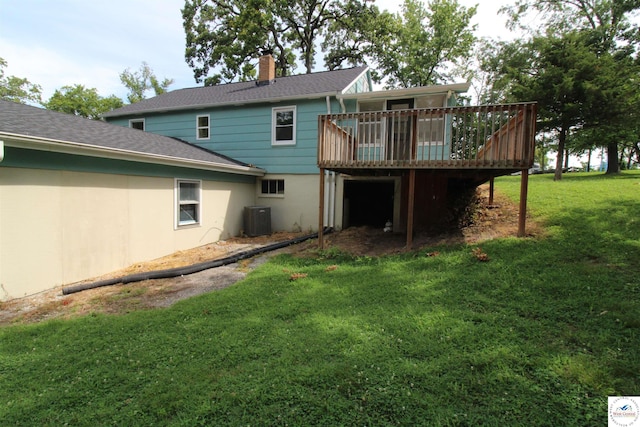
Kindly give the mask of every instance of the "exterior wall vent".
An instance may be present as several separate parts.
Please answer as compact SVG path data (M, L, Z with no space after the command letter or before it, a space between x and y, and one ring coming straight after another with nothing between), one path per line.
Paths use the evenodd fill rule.
M271 212L270 207L260 206L248 206L244 208L244 234L250 237L269 235L272 233L271 228Z

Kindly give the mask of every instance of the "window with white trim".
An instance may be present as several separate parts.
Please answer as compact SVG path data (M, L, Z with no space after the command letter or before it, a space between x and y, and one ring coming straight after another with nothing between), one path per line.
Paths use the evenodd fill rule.
M296 145L296 106L290 106L288 107L276 107L272 109L272 145Z
M432 117L424 117L419 119L418 124L418 143L425 145L444 145L444 118L441 116L434 116Z
M196 120L197 124L197 140L210 139L210 115L199 115Z
M361 114L358 124L358 141L359 145L381 145L383 141L384 130L382 113L378 113L384 110L384 101L365 101L358 104L359 112L365 114Z
M145 129L145 119L130 119L129 122L129 127L133 129L136 129L144 131Z
M188 180L176 179L175 184L175 197L176 227L199 224L201 215L201 181L197 180Z
M265 196L269 196L278 195L283 196L285 191L285 184L284 179L262 179L261 182L261 195Z

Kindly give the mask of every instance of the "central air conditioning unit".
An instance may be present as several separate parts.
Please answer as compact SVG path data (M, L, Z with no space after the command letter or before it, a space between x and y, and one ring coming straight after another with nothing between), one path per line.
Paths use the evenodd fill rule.
M244 208L244 234L250 237L269 235L271 234L271 212L270 207L260 206L248 206Z

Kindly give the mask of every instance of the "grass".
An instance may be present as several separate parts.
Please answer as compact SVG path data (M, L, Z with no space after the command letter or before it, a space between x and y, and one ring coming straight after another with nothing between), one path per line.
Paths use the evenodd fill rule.
M477 245L432 247L411 253L378 258L352 257L329 249L316 258L281 256L253 271L243 282L224 290L189 299L167 309L135 312L120 316L97 315L71 320L55 320L33 325L15 325L0 329L0 416L3 425L217 425L261 425L606 426L608 395L637 395L640 385L640 285L637 263L640 258L640 174L629 172L613 177L591 174L569 174L559 183L544 175L530 177L529 209L548 231L542 239L498 239ZM519 190L519 177L498 179L496 188L516 198Z

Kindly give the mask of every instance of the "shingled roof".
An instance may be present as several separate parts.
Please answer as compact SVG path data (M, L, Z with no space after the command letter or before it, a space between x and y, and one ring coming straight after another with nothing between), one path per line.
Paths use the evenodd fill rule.
M283 77L278 78L268 84L259 85L254 81L181 89L165 93L143 101L125 106L104 114L105 118L157 112L171 111L195 108L215 107L227 105L238 105L263 102L325 97L342 93L367 71L368 67L357 67L353 68Z
M115 125L100 121L52 111L7 101L0 100L0 138L16 140L29 139L44 141L88 149L93 148L112 150L114 152L138 155L160 159L172 159L202 166L218 166L256 174L259 170L243 163L177 139Z

